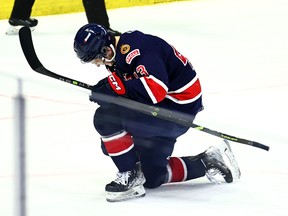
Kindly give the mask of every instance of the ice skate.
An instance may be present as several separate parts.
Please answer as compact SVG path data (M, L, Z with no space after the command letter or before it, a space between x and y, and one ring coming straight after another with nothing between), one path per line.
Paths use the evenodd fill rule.
M229 165L228 166L230 165L230 169L232 173L234 181L240 179L241 175L241 172L236 159L232 151L232 149L228 141L229 140L223 140L223 143L221 143L220 148L220 149L222 152L226 157L224 157L224 162L225 160L225 159L229 161L225 162Z
M146 193L143 184L146 182L143 172L142 172L140 163L137 163L134 169L130 171L120 173L117 173L116 179L110 183L106 185L105 189L106 191L106 200L110 202L124 201L124 200L136 198L144 197Z
M28 27L32 30L30 31L34 31L36 26L37 26L38 22L38 20L34 18L29 18L26 20L11 18L10 17L9 22L10 26L6 32L7 35L14 35L18 34L19 30L23 27Z
M209 149L205 151L204 155L202 160L206 168L206 176L211 182L215 183L220 184L223 179L228 183L230 183L240 178L241 174L240 170L234 155L231 149L229 142L225 140L217 147L209 147Z

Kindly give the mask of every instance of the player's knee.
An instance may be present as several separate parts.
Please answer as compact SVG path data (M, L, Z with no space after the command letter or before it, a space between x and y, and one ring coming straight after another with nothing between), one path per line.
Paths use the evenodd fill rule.
M113 107L99 107L95 112L93 122L96 130L101 136L105 136L113 134L119 131L123 130L123 128L121 118L119 112Z
M146 183L145 181L144 187L151 189L152 189L156 188L160 186L164 183L165 183L165 176L163 179L163 176L155 178L151 179L147 179L146 177Z
M95 129L101 134L103 133L103 128L105 128L106 123L107 125L106 118L109 114L108 113L109 110L105 108L101 107L99 107L95 112L93 121Z
M166 182L166 175L167 171L166 168L164 172L164 170L159 172L154 170L152 171L154 172L148 172L144 173L146 180L144 187L151 189L156 188L160 186Z
M102 124L104 124L102 117L103 117L102 113L103 111L101 107L99 107L95 112L93 121L95 129L96 129L96 131L100 133Z

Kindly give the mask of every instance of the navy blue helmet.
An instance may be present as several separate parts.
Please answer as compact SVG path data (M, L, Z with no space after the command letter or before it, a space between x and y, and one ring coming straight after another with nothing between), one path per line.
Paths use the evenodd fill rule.
M103 47L106 47L112 45L110 44L115 45L115 37L108 32L105 28L100 25L94 24L86 24L79 29L74 39L74 51L76 52L77 56L82 62L86 63L91 61L96 58L105 58L105 48L103 51Z

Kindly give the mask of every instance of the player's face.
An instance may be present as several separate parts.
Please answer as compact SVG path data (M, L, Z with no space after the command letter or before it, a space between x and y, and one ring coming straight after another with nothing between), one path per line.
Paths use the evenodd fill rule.
M101 50L101 54L97 56L96 57L95 59L90 62L94 64L98 67L100 67L102 65L112 66L114 63L114 62L110 60L113 58L114 54L113 50L109 47L103 47Z

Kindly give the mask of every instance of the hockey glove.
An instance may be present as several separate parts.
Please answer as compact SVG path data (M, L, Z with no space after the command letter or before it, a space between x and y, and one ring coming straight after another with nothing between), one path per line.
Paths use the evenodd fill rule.
M95 85L93 86L91 90L94 92L107 94L114 95L122 95L122 96L126 94L126 91L124 83L120 77L118 76L117 76L116 72L113 72L113 73L106 78L105 78L101 80Z
M96 85L92 86L91 91L92 89L92 93L89 98L91 102L92 101L97 103L101 106L108 103L101 100L101 96L97 96L97 93L106 94L114 96L121 95L121 96L125 96L126 92L126 90L123 82L119 76L118 77L114 71L112 74L105 78L99 81Z

